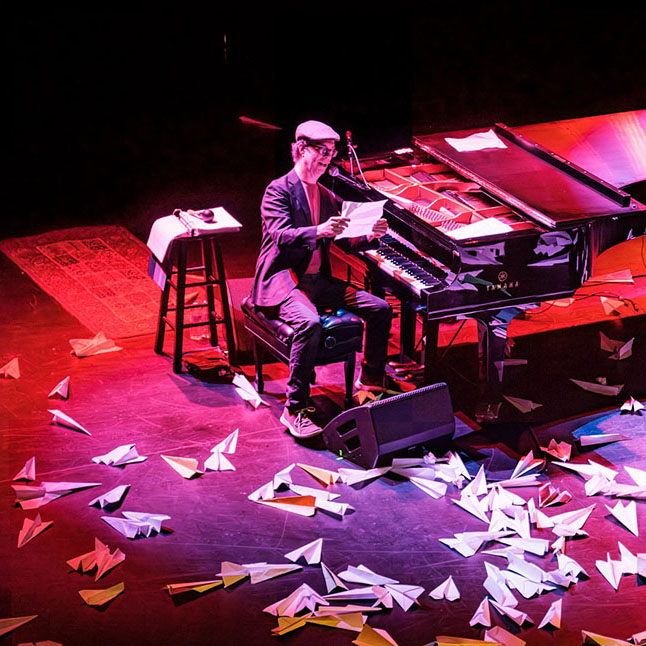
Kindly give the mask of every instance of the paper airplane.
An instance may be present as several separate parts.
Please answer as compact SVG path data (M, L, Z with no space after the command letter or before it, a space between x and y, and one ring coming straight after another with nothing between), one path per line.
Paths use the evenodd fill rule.
M163 589L167 591L169 595L173 596L179 594L190 592L203 593L219 586L223 585L223 581L218 579L219 580L208 580L196 582L176 583L164 585Z
M634 337L625 342L612 340L605 336L605 343L602 337L601 349L611 352L609 359L618 360L623 360L631 357L634 341Z
M204 471L225 471L236 470L234 465L230 461L224 454L224 452L218 451L213 451L211 455L204 463Z
M285 617L279 616L277 620L279 625L272 629L272 635L278 636L282 636L288 633L303 627L307 624L312 615L311 613L296 617Z
M334 613L330 612L332 608L326 606L325 611L321 616L317 611L313 616L306 619L306 623L348 630L356 632L361 632L366 619L361 610L365 610L361 608L352 612L338 612Z
M550 626L556 629L560 629L561 625L562 604L562 600L560 599L552 603L538 626L539 629L546 626Z
M46 504L63 496L91 487L100 486L101 483L71 482L47 482L43 481L38 485L11 485L16 495L16 502L22 509L27 510L38 508Z
M339 473L330 470L300 463L298 463L298 466L325 486L335 484L340 477Z
M483 586L496 601L506 607L517 607L518 601L508 587L500 569L486 561L485 566L487 574Z
M639 569L639 558L631 552L620 542L618 542L618 546L620 553L620 560L622 572L624 574L637 574Z
M500 646L500 642L488 639L484 640L474 639L464 637L454 636L437 635L435 641L430 643L428 646Z
M84 574L88 574L95 569L95 581L97 581L108 572L125 560L125 555L118 547L111 553L108 546L103 543L97 538L95 538L95 549L92 551L71 559L66 562L72 569Z
M229 587L237 582L249 577L252 585L290 573L302 569L300 565L290 564L271 564L264 562L241 564L225 561L221 563L221 571L217 575L222 577L225 587Z
M126 585L122 582L106 589L88 589L80 590L79 594L87 605L98 606L102 606L108 603L124 591Z
M620 283L634 284L632 273L630 269L625 269L600 275L593 275L588 279L587 284Z
M488 490L484 467L485 466L481 466L476 476L461 492L461 496L467 495L476 496L486 495Z
M0 368L0 376L7 378L17 379L20 378L20 373L19 362L18 357L15 357L1 367Z
M341 494L325 490L292 483L289 486L289 490L293 493L300 496L308 495L316 498L317 502L321 499L327 501L332 501L338 499Z
M534 623L532 619L526 613L516 610L514 605L513 607L504 605L492 600L490 603L500 614L506 616L519 626L522 626L526 623Z
M17 545L18 549L22 547L53 524L53 521L49 521L43 522L39 513L34 519L24 518L23 525L19 533Z
M102 517L100 518L128 539L134 539L140 536L149 537L162 531L162 527L161 523L165 520L170 519L170 516L162 514L124 511L122 513L123 518L113 517Z
M273 488L277 490L284 488L288 488L292 483L292 478L291 474L292 470L297 466L294 462L287 467L279 471L274 475L273 480Z
M617 590L623 573L622 562L611 559L608 553L606 561L599 560L595 561L595 565L599 571L615 590Z
M319 538L284 555L289 561L296 562L301 558L311 565L320 563L321 557L323 539Z
M70 377L68 376L62 380L52 389L48 395L48 398L52 398L56 397L67 400L69 396L69 387Z
M568 461L571 456L572 445L564 441L557 443L555 439L551 439L547 447L542 446L540 447L542 451L551 455L562 461Z
M320 565L323 573L327 594L332 593L338 590L347 590L347 587L335 573L331 570L321 561Z
M589 479L597 475L601 475L607 479L613 480L617 477L617 472L610 468L588 459L588 464L580 464L556 462L551 463L566 469L574 471L586 479Z
M486 596L481 602L468 623L473 627L479 625L485 627L491 627L491 616L489 602Z
M233 454L236 450L239 431L239 429L235 429L234 431L223 440L214 446L211 450L212 453L217 452L229 454Z
M14 476L13 481L22 480L32 481L36 479L35 461L35 457L33 457L28 460L20 471Z
M365 624L360 634L352 643L358 646L398 646L395 641L385 630L377 628L372 628L369 624Z
M8 633L23 625L36 618L39 615L34 615L30 616L22 616L18 617L4 618L0 619L0 636Z
M61 411L56 409L48 409L48 412L52 414L52 419L50 420L50 424L55 424L59 425L79 431L83 433L91 436L91 433L88 431L81 425L73 419Z
M567 491L562 492L557 488L553 487L550 483L546 483L539 487L539 507L545 507L560 504L564 504L572 500L572 495Z
M344 468L340 468L338 472L341 482L350 485L376 478L382 476L392 468L387 466L366 470Z
M397 603L404 611L408 611L417 601L418 597L424 592L424 587L405 584L387 584L385 587Z
M619 500L613 508L605 504L607 510L623 525L636 536L639 536L636 508L636 504L634 500L628 503L624 506Z
M336 502L320 497L315 497L315 507L331 515L341 518L349 512L354 511L354 507L353 507L347 503L342 503Z
M620 315L620 309L626 305L625 300L602 296L601 295L600 300L603 308L606 315L612 315L610 314Z
M487 496L480 501L484 506L491 511L508 509L525 505L525 500L513 493L508 491L499 485L497 484L493 484Z
M624 466L624 468L636 485L646 487L646 471L632 467L628 466Z
M421 478L413 477L409 477L409 481L434 499L438 499L446 494L447 488L447 484L443 482L438 482Z
M107 339L103 332L99 332L92 339L70 339L69 342L72 348L72 353L80 358L98 354L122 350L122 348L117 346L113 340Z
M542 459L534 458L533 451L531 449L529 453L519 460L510 477L511 480L522 476L530 472L543 467L546 462Z
M495 626L493 628L486 630L484 636L486 640L490 640L500 646L525 646L526 642L500 626Z
M242 399L248 403L255 409L262 405L269 407L269 403L262 399L256 390L243 373L236 373L233 378L232 382L235 387L235 391Z
M248 495L248 499L252 501L257 502L263 500L269 500L274 498L275 494L275 490L272 482L268 482L257 489Z
M104 508L121 504L131 485L120 485L97 497L88 503L88 506L96 506L103 509Z
M437 600L446 599L450 601L454 601L460 598L460 594L453 580L452 576L449 576L445 581L432 590L428 595Z
M97 456L92 458L92 462L105 465L118 467L140 462L147 460L147 456L142 456L138 454L134 443L119 446L104 455Z
M362 564L358 566L349 566L348 569L338 575L343 580L351 583L355 583L365 585L382 586L386 584L396 584L400 581L377 574Z
M463 556L468 557L473 556L485 541L489 541L498 540L502 537L510 535L513 532L507 531L497 531L493 532L466 532L453 534L455 538L443 538L437 539L441 542L452 548Z
M478 499L474 496L467 495L463 495L458 499L452 499L452 502L456 504L476 517L488 524L490 521L486 514L486 505L482 505Z
M278 616L294 617L305 608L313 612L318 605L329 605L328 601L314 590L308 585L304 583L285 598L263 609L264 612Z
M549 517L550 522L555 526L560 525L566 525L571 527L574 529L581 529L585 523L595 507L595 503L590 506L583 508L566 512L553 516Z
M635 646L629 642L622 640L605 636L587 631L582 630L581 635L584 641L583 642L584 646L596 645L599 646Z
M503 395L504 400L505 399L522 413L528 413L542 406L542 404L536 403L531 400L522 398Z
M623 384L614 386L600 383L578 380L570 378L571 381L583 389L597 394L614 397L617 396L624 386Z
M623 412L642 414L639 412L644 409L644 405L640 402L636 400L632 396L621 406L620 410Z
M190 479L203 473L198 468L198 463L197 459L191 458L164 455L160 453L160 456L165 462L185 479Z
M316 508L316 498L312 496L289 496L285 497L268 499L260 499L256 501L260 504L266 505L274 508L304 516L314 516Z
M588 577L587 572L572 558L562 553L557 555L558 567L559 571L566 575L571 575L578 578L584 577Z
M532 538L510 538L500 537L499 541L504 543L513 547L517 547L525 551L541 556L545 554L548 548L549 543L550 542L544 539Z
M580 435L578 438L581 446L593 446L618 441L630 439L628 436L617 433L595 433L597 434L585 435Z

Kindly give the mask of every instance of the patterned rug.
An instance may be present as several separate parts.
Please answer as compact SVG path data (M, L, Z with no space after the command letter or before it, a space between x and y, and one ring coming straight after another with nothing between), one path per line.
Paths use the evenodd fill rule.
M155 331L160 295L160 291L146 273L149 252L144 244L125 229L117 226L94 226L56 230L39 235L0 241L0 249L37 284L94 333L103 331L108 338L121 338L148 334Z

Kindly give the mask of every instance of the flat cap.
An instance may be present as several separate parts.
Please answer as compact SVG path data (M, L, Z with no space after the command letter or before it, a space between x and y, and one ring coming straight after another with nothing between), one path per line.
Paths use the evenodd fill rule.
M339 141L341 136L329 126L319 121L313 120L309 120L298 125L295 134L295 139L322 140L330 140Z

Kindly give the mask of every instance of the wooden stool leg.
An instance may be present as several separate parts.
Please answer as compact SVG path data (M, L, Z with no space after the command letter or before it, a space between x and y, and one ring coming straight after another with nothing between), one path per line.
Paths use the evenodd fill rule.
M154 349L157 354L163 354L163 349L166 324L165 319L167 315L170 292L170 284L171 276L168 276L165 283L160 302L158 324Z
M254 337L253 346L253 350L254 360L256 372L256 388L258 393L261 394L264 392L263 367L263 349Z
M205 276L208 311L208 319L210 335L210 343L213 347L218 345L218 339L214 292L214 284L216 280L214 276L213 265L213 261L214 253L212 244L213 240L208 240L200 239L203 263L205 270Z
M345 403L347 409L353 406L352 394L354 377L356 362L356 356L353 351L346 359L344 363L345 385Z
M226 336L228 354L230 362L235 362L235 344L231 311L229 302L222 256L218 241L214 238L211 238L211 244L217 272L217 283L220 288L220 293Z
M176 306L175 329L175 337L173 363L173 371L176 373L182 373L182 368L183 338L184 332L184 315L185 297L186 277L187 255L186 243L178 245L177 273Z

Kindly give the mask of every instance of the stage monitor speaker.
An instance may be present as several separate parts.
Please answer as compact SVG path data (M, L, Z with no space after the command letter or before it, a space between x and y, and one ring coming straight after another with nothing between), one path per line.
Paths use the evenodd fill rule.
M377 401L342 412L324 427L323 438L328 449L367 469L386 464L398 453L423 445L452 439L455 428L455 421L448 388L444 382L432 385Z

